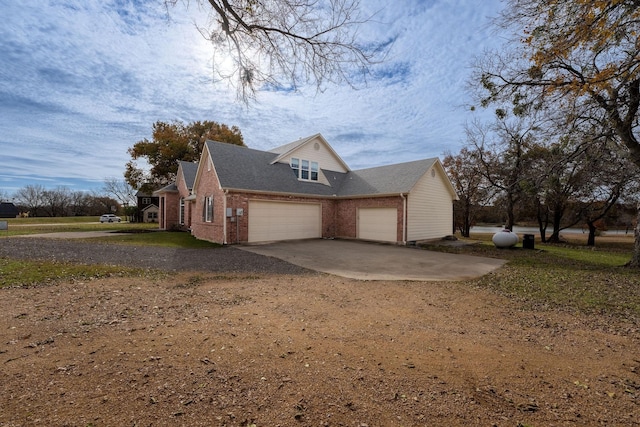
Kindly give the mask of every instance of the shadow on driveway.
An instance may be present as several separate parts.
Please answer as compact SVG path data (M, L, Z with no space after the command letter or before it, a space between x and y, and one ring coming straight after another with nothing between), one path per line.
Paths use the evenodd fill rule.
M237 246L238 249L276 258L309 269L349 278L364 280L402 280L425 281L458 281L477 278L489 273L505 264L506 260L466 255L444 253L413 248L356 241L342 240L317 240L279 242L249 246Z

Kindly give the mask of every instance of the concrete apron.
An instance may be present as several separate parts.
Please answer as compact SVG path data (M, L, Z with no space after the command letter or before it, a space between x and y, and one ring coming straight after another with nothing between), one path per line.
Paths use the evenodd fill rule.
M458 281L477 278L489 273L505 264L506 260L430 251L414 248L347 240L322 240L321 239L269 243L260 245L236 246L236 248L262 255L274 257L305 268L348 278L363 280L401 280L424 281Z

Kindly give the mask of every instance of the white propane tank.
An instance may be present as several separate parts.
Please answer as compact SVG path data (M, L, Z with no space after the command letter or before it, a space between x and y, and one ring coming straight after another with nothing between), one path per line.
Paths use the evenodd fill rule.
M507 248L515 246L518 243L519 239L517 234L507 229L503 229L492 236L492 241L497 248Z

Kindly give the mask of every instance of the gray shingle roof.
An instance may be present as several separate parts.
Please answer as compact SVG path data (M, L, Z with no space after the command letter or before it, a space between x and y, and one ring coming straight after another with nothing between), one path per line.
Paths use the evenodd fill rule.
M343 173L322 170L330 185L317 182L299 181L288 164L280 163L270 164L280 153L262 151L225 143L207 141L206 143L222 187L229 189L325 196L357 196L408 193L419 179L435 163L436 159L428 159Z
M367 194L391 194L406 193L410 191L421 177L434 165L436 158L421 160L353 171L346 176L340 190L340 196L351 196Z
M177 186L175 182L173 182L153 192L153 196L155 197L159 195L160 194L168 192L177 192L178 190Z
M187 187L190 191L193 187L198 167L198 163L196 162L179 161L179 166L181 166L183 172L183 176Z

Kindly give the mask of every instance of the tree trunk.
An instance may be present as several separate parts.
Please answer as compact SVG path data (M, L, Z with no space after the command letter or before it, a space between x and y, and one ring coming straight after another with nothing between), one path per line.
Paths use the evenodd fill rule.
M541 241L542 243L546 243L547 242L546 235L546 225L542 225L542 223L539 224L539 229Z
M560 239L559 235L560 233L561 221L563 214L563 208L557 207L553 212L553 231L548 241L551 243L559 243Z
M467 238L470 237L471 219L471 203L467 199L464 205L463 216L463 228L461 231L462 236Z
M595 246L596 227L594 223L590 221L587 222L587 223L589 230L587 245L588 246Z
M627 264L627 266L633 268L640 269L640 201L638 204L638 210L634 232L635 240L632 258Z
M513 198L511 194L509 194L507 198L507 221L504 227L506 229L513 231L514 221L515 223L514 206L515 204Z
M546 229L548 225L548 212L544 211L544 216L543 213L542 205L538 199L537 202L537 206L536 215L538 223L541 241L542 243L546 243Z

